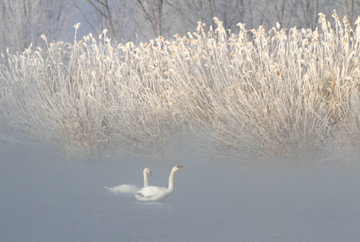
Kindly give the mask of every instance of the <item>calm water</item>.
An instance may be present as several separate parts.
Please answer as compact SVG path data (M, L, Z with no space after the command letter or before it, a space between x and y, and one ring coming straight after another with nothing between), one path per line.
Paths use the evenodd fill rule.
M200 158L183 157L181 162L161 162L125 159L69 162L57 155L32 149L16 150L2 149L0 168L0 241L360 241L360 171L355 169L323 168L281 168L260 166L251 168L244 165L236 165L220 161L204 161ZM119 196L110 193L102 187L126 183L142 185L142 169L147 165L154 172L149 184L165 186L171 167L178 163L185 166L175 175L175 192L164 202L144 203L137 202L133 197Z

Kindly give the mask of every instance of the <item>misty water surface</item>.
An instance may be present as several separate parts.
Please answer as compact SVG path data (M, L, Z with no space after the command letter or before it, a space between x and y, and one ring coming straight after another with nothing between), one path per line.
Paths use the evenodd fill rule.
M1 150L0 175L0 212L0 241L358 241L360 237L360 178L358 170L325 167L317 168L279 168L275 166L249 166L230 163L217 159L213 161L197 156L184 155L178 159L165 162L157 162L153 160L123 158L70 162L58 155L38 149L12 149L4 146ZM166 185L171 167L178 163L185 166L175 175L175 191L168 199L162 202L144 203L138 202L132 197L117 196L105 190L103 186L112 186L124 183L142 185L142 169L146 166L152 168L153 176L149 182L154 185Z

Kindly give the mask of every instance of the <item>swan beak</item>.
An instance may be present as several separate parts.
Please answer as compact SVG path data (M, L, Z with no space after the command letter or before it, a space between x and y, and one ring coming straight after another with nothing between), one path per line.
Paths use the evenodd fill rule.
M185 166L179 166L179 169L183 167Z
M152 178L152 173L153 172L149 171L149 174Z

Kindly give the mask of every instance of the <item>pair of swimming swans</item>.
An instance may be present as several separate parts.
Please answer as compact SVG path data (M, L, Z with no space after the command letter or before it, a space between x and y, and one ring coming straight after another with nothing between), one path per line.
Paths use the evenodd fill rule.
M113 188L105 187L105 188L112 192L117 193L133 193L135 197L138 201L158 201L162 200L166 198L173 192L174 188L174 176L176 172L183 166L178 165L173 167L170 173L169 178L169 182L168 187L148 186L148 179L147 175L150 174L152 177L152 173L149 168L145 168L143 172L144 180L144 187L140 189L135 185L128 184L124 184L119 186L111 187Z

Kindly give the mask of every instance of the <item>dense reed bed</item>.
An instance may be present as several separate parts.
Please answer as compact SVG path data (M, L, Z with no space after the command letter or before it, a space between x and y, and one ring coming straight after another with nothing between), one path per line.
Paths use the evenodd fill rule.
M289 157L336 148L345 152L356 154L360 147L360 58L360 19L352 29L346 19L340 20L335 14L330 22L321 13L317 29L284 29L277 26L267 31L263 28L248 30L240 23L238 33L230 33L223 28L221 22L215 18L215 28L210 27L206 30L200 22L196 32L166 40L161 37L138 45L127 43L115 45L106 37L106 31L98 38L88 35L73 43L48 43L43 35L44 47L30 47L21 54L7 53L0 71L0 131L3 138L20 140L26 137L55 144L58 148L73 154L90 154L112 148L117 148L133 152L155 152L162 149L171 139L186 140L187 134L195 131L226 150L246 152L262 156Z

